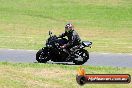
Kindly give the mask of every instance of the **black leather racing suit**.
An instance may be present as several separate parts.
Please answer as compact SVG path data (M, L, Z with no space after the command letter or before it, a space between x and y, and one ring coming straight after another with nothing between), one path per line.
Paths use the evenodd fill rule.
M81 40L78 34L75 30L71 30L70 32L66 32L61 34L59 37L63 37L67 36L68 38L68 43L67 43L65 48L68 49L73 47L77 45L80 45Z

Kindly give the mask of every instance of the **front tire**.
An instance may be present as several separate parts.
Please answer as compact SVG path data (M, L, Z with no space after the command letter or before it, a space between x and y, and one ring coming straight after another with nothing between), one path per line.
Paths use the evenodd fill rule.
M81 65L85 63L85 61L86 63L89 58L89 52L86 50L82 49L78 51L75 53L75 60L72 62L75 63L77 65ZM82 59L81 60L80 62L78 58Z
M49 59L48 58L47 52L48 54L48 52L45 48L44 50L40 49L36 54L36 60L40 63L46 63Z

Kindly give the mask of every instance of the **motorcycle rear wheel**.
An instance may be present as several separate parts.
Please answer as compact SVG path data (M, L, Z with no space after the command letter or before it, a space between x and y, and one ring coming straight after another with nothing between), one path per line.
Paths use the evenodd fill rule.
M85 61L86 63L89 58L89 52L86 50L82 49L80 50L75 53L75 57L79 58L79 57L83 60L81 61L75 59L73 62L74 63L77 65L81 65L85 63Z

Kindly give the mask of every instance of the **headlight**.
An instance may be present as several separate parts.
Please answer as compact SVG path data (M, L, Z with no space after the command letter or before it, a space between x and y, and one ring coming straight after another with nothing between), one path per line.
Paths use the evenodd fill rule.
M46 46L48 47L52 47L52 45L47 44Z

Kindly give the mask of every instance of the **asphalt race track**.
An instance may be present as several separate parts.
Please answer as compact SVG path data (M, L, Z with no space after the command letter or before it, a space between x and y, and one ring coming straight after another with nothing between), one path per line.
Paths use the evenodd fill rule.
M115 54L116 53L97 53L93 52L91 53L90 54L90 58L84 65L100 66L107 66L122 67L127 67L132 68L132 54L125 54L121 53L123 54L119 53ZM7 62L22 63L32 63L36 62L35 57L37 51L33 50L21 50L5 49L0 49L0 62ZM64 64L71 65L74 64L70 62L68 63L64 62L66 63L55 63L50 61L47 63L51 64L49 63L54 64Z

